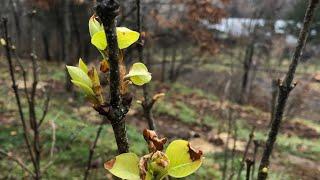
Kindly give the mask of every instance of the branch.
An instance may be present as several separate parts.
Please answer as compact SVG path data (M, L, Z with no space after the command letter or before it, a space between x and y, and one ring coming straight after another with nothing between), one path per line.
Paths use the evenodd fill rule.
M306 11L302 28L300 32L298 40L298 44L294 52L290 66L283 83L279 85L279 92L278 96L276 109L273 121L272 120L271 128L269 132L265 147L259 167L258 180L264 180L267 178L270 161L270 157L272 153L273 147L276 141L277 136L279 131L283 115L287 100L291 91L295 86L292 82L303 50L305 46L314 14L317 6L320 0L310 0L309 5Z
M10 44L10 40L8 35L8 31L7 22L8 22L7 18L3 18L2 21L3 28L4 32L4 36L6 43L5 49L6 51L6 55L9 67L10 74L12 83L12 88L14 92L19 113L21 122L22 122L24 139L27 146L27 147L29 154L34 166L36 165L36 164L33 152L31 146L30 140L28 136L28 131L25 119L22 108L20 97L18 90L18 86L17 86L15 77L14 73L14 69L11 55Z
M33 176L34 176L34 173L24 164L22 160L18 157L13 156L12 153L8 153L1 149L0 150L0 154L8 158L8 159L12 160L18 164L21 168L29 173Z
M94 141L91 147L90 148L89 155L88 159L87 166L85 173L84 180L87 180L90 172L91 166L92 161L93 157L97 144L98 140L103 129L104 123L104 121L102 121L102 123L100 125L98 131L97 129L97 133Z
M120 94L120 88L122 80L120 76L120 66L119 62L123 63L120 59L117 39L116 26L115 18L118 16L120 7L119 3L115 0L98 0L96 8L96 13L102 22L103 23L108 45L107 49L110 67L110 106L108 110L108 118L111 122L113 129L118 148L118 153L125 153L129 151L129 147L126 129L124 118L128 111L131 104L132 98L129 94Z

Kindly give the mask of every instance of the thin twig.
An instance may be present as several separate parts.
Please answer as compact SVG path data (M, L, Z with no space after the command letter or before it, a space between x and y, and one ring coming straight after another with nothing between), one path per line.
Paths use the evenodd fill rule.
M0 149L0 154L6 157L11 160L12 160L17 163L20 167L29 173L33 176L34 176L34 174L25 164L19 157L16 157L10 153L5 152L4 150Z
M28 130L24 115L22 108L22 106L19 93L18 90L18 86L17 86L15 77L14 73L14 69L11 55L10 44L10 40L8 34L7 19L3 17L2 21L4 32L4 36L6 43L6 47L5 45L7 59L9 67L10 74L12 83L12 88L14 91L14 92L19 113L21 122L22 122L24 139L27 146L28 151L31 159L34 166L35 168L36 164L35 157L33 153L29 137L28 136Z
M252 141L254 137L255 125L254 128L253 126L249 135L249 139L246 145L245 150L243 154L242 160L240 166L239 171L238 169L237 180L239 180L241 179L241 173L244 167L246 159L247 159L247 155Z
M87 165L84 177L84 180L87 180L88 179L91 167L91 165L93 157L99 138L104 126L104 120L100 125L97 131L97 133L94 141L90 148L88 159Z
M143 93L144 99L141 105L142 105L143 110L145 119L148 121L148 125L150 130L155 130L156 128L152 112L152 108L154 103L156 103L152 100L150 100L149 93L149 88L148 84L145 84L143 87ZM145 37L143 33L142 35L142 25L141 20L142 22L141 7L141 0L136 0L137 14L137 28L140 35L139 43L137 44L137 48L140 62L145 63L144 60L144 51Z
M294 52L290 66L285 78L282 83L279 84L279 91L275 113L268 136L265 147L259 167L258 180L264 180L267 178L270 161L270 157L272 153L273 147L276 141L277 136L279 131L283 115L287 100L291 91L295 86L295 84L292 84L296 70L300 60L302 52L305 46L316 8L320 0L310 0L309 5L306 11L302 28L299 35L298 42L297 46Z

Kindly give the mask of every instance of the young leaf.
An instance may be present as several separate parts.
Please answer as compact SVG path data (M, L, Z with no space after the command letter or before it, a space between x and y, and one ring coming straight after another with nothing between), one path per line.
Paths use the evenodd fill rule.
M124 49L128 47L138 40L140 35L138 32L134 31L131 30L125 27L117 27L117 33L118 39L119 49Z
M81 82L73 80L71 80L72 83L77 86L82 90L85 95L89 97L90 96L95 96L95 95L92 89L85 84Z
M106 37L104 30L97 32L93 35L91 39L91 43L95 46L96 46L97 49L101 50L105 50L107 46Z
M78 67L71 66L67 66L67 70L68 70L70 77L71 75L72 80L79 82L82 82L80 83L84 84L90 88L92 87L92 83L90 79L86 73Z
M78 66L81 70L87 74L88 72L88 68L86 64L85 64L81 58L79 60L79 65Z
M131 30L125 27L117 27L116 32L117 30L117 37L119 49L124 49L128 47L138 40L140 35L139 34L138 32L134 31ZM100 50L105 50L107 47L106 36L104 30L100 30L102 31L97 32L92 36L91 43L95 46Z
M89 30L91 38L95 33L96 33L100 31L104 30L103 24L99 22L96 18L97 18L94 14L89 20Z
M202 156L201 158L202 153L201 151L197 154L200 154L199 158L194 158L195 154L194 150L191 148L188 141L180 140L176 140L169 144L169 145L166 151L166 154L170 161L170 164L168 170L168 174L173 177L178 178L186 177L187 176L193 173L201 166L202 162Z
M129 72L130 73L126 75L125 78L130 78L131 81L136 85L142 86L143 85L147 83L152 79L151 74L150 72L149 74L147 67L142 63L137 63L133 64Z
M104 164L105 169L106 169L111 173L116 176L123 179L138 180L140 179L139 166L138 168L139 163L139 159L137 155L133 153L125 153L117 156L113 159L109 161Z

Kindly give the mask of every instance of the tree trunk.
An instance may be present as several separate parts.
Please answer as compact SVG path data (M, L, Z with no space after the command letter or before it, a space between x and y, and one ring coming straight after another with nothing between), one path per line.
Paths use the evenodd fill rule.
M252 65L252 61L254 53L254 42L251 42L247 47L245 55L245 57L243 65L243 74L242 78L241 91L240 96L239 103L242 104L246 102L247 94L247 89L249 77L249 75Z
M70 17L70 0L65 0L64 3L63 11L64 29L64 35L63 54L63 61L64 61L66 65L73 65L71 64L72 60L70 58L71 36ZM65 87L66 91L71 92L72 90L72 86L71 79L68 73L67 69L65 69L65 76L66 80L65 83Z

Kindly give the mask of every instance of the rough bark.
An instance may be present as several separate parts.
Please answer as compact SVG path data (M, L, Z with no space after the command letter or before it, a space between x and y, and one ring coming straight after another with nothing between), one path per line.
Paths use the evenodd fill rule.
M129 151L129 147L126 129L124 118L130 106L132 98L128 95L120 95L120 84L119 59L119 51L117 39L115 18L119 15L119 3L115 0L101 0L97 2L96 13L102 22L104 26L105 31L108 44L108 53L110 69L110 106L107 111L105 115L108 118L112 125L119 153L125 153Z

